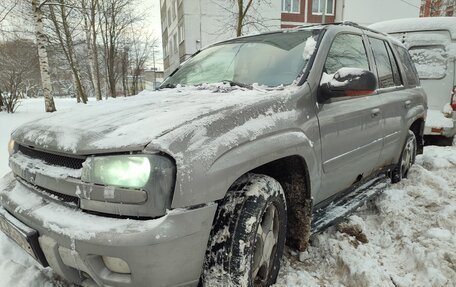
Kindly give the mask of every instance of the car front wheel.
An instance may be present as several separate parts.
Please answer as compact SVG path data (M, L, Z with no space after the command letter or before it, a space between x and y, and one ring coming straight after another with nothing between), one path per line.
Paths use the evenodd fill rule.
M218 209L209 246L203 277L203 286L215 286L214 284L225 286L269 286L275 283L278 273L285 243L287 219L286 202L284 192L279 182L268 176L251 174L235 185Z

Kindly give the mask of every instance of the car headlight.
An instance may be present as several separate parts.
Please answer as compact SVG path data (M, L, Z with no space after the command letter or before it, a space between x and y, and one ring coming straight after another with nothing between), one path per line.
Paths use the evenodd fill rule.
M175 167L173 162L166 157L158 155L117 155L113 156L93 156L87 159L83 165L81 180L86 182L103 185L137 189L141 189L151 185L157 185L157 182L160 186L167 185L169 189L174 180Z
M12 139L11 138L8 144L8 151L10 156L14 153L15 149L15 141Z

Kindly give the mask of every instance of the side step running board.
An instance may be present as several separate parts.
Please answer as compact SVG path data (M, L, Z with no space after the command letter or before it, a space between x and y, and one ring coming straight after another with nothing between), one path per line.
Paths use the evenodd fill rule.
M361 206L368 200L382 192L390 183L390 179L385 175L381 175L361 185L353 190L345 196L335 200L325 207L313 211L312 223L311 224L312 235L320 232L332 225L336 224L344 219L349 214Z

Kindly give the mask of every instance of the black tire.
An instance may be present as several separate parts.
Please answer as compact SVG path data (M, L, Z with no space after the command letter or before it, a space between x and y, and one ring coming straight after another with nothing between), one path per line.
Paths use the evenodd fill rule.
M393 170L391 174L391 179L392 183L396 183L400 182L403 178L407 178L409 171L411 167L415 162L417 151L417 142L415 134L409 130L407 136L406 141L403 147L399 161L396 166Z
M251 174L235 184L219 207L216 215L206 258L202 279L203 286L269 286L275 283L279 271L281 258L283 254L286 236L287 219L286 202L284 192L279 182L268 176ZM263 264L261 268L255 268L255 265ZM267 233L266 237L258 235ZM268 247L275 242L274 247ZM267 259L262 263L263 258ZM253 277L255 272L257 276Z

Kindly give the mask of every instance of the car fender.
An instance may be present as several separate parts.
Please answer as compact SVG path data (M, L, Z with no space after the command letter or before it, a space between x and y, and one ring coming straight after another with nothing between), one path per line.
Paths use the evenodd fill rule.
M206 173L204 181L192 181L193 186L191 190L201 190L197 193L176 192L173 199L172 208L177 208L216 201L224 198L231 185L243 175L256 168L273 161L290 156L296 155L302 157L306 164L308 169L308 174L311 181L309 185L312 190L318 189L320 184L321 169L319 168L317 154L314 148L314 144L302 130L297 129L294 129L272 134L265 135L254 140L242 143L220 155L212 164Z

